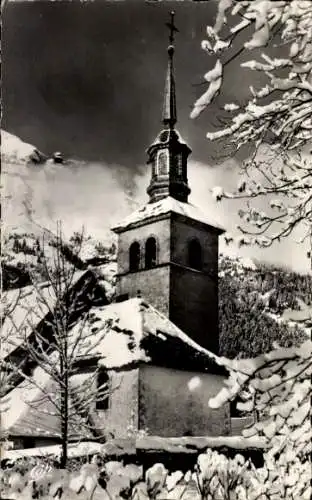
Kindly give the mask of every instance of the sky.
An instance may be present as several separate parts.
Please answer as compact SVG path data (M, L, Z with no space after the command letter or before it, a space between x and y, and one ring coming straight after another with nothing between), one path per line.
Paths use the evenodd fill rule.
M248 87L252 82L236 63L227 67L224 90L217 103L195 120L189 118L192 105L204 88L197 83L203 82L203 74L213 67L215 61L201 49L201 41L205 37L207 24L212 24L217 3L213 0L201 3L182 1L147 2L137 0L85 3L77 2L8 2L3 13L2 128L35 146L48 155L60 150L66 157L77 159L76 168L64 167L48 171L46 166L41 173L28 172L28 180L35 195L38 211L46 211L52 220L67 218L69 225L85 224L90 232L100 237L106 227L139 203L146 201L145 191L149 181L149 168L146 164L146 149L152 142L161 128L161 111L167 56L167 23L169 10L175 8L178 31L176 39L175 65L178 113L178 129L193 151L189 165L189 181L192 192L190 201L199 205L232 232L239 220L236 213L238 205L233 202L214 203L208 190L215 185L223 185L228 189L236 185L240 157L225 159L219 146L208 141L205 132L215 128L222 103L243 100L248 94ZM308 270L305 248L294 241L300 234L295 235L268 250L251 248L238 251L244 255L280 263L302 270ZM228 253L237 253L237 249L231 248Z

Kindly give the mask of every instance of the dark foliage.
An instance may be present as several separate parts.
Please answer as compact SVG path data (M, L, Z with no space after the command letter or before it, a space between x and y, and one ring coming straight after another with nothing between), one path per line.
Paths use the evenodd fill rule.
M236 263L225 257L220 264L221 276L219 282L219 302L220 340L221 354L229 358L240 357L253 357L272 349L274 341L282 346L287 347L300 344L306 338L306 334L299 326L291 327L285 323L279 323L270 317L270 313L281 315L285 309L299 309L301 299L306 305L311 305L312 291L312 276L304 275L277 269L272 269L263 265L258 266L256 270L245 269L238 267Z

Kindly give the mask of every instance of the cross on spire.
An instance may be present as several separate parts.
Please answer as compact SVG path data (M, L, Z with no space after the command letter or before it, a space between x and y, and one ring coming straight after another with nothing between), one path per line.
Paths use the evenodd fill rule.
M166 25L169 29L170 30L169 35L169 41L170 45L172 45L174 41L174 33L179 31L174 24L174 19L175 13L176 12L172 11L170 13L170 22L167 22Z
M173 44L175 34L178 30L174 23L174 13L173 11L168 13L170 22L164 23L167 36L167 28L169 28L169 45L167 48L167 67L165 83L162 118L163 128L152 145L147 151L148 155L148 161L152 166L152 172L151 181L147 191L151 204L163 198L170 197L187 204L188 197L190 190L187 177L187 159L191 151L187 144L182 141L178 132L175 128L177 121L177 115L176 96L174 72L174 55L175 49Z

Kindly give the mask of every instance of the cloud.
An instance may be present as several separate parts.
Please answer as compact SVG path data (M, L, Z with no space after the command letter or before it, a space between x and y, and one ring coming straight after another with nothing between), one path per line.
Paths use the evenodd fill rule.
M118 165L77 162L73 162L66 165L55 164L48 162L41 165L35 165L15 163L3 163L3 177L5 202L4 213L5 225L8 230L15 228L36 231L34 221L47 228L55 230L56 221L61 219L64 232L69 234L75 231L80 231L83 225L87 233L92 234L97 237L106 239L111 224L128 213L132 206L136 188L130 171Z
M137 169L139 175L124 166L101 163L90 163L75 161L62 165L49 162L41 165L4 163L3 170L5 202L4 217L7 230L15 229L36 232L34 221L51 230L55 230L57 220L62 220L64 233L69 235L84 228L86 233L105 241L111 240L110 227L148 200L146 191L150 178L150 168L142 166ZM238 177L238 164L233 160L229 160L215 169L201 162L189 161L189 182L191 189L190 201L203 209L230 232L235 234L235 227L240 221L237 211L241 205L239 201L227 200L218 203L212 198L210 190L214 185L222 185L227 189L232 189L236 186ZM302 271L308 271L309 262L306 256L306 248L294 242L301 234L296 234L268 249L261 249L253 247L239 249L234 246L227 246L221 238L220 251L230 255L240 255L284 264Z

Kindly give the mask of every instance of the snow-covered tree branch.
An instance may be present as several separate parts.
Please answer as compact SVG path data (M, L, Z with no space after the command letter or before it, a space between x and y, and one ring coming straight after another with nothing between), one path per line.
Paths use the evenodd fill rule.
M266 498L275 498L273 493L277 484L285 491L279 490L279 498L308 498L311 493L311 465L310 461L312 433L311 428L311 404L312 344L310 340L296 348L280 348L250 360L228 360L224 357L219 361L230 370L230 376L225 386L215 398L211 399L209 403L211 407L216 408L228 401L234 400L239 395L243 402L237 404L241 410L254 411L258 417L255 423L243 431L244 438L257 437L265 440L267 450L264 455L268 489Z
M221 187L214 188L213 195L218 200L225 198L239 198L248 200L246 209L239 212L244 224L239 228L244 235L238 242L243 245L251 243L269 247L275 240L289 236L298 225L305 225L305 237L311 234L312 216L312 193L311 152L309 148L312 138L312 3L308 0L284 0L280 1L262 0L248 1L220 0L215 25L207 27L207 40L202 41L202 48L216 60L214 68L204 75L208 88L195 103L190 117L196 118L222 93L227 67L240 57L243 76L245 71L259 73L258 85L249 87L249 96L244 103L232 102L224 105L225 125L221 130L207 132L207 138L213 141L220 140L231 145L234 153L242 148L249 148L248 158L241 167L241 178L234 192L228 193ZM267 198L267 210L260 209L256 201Z

